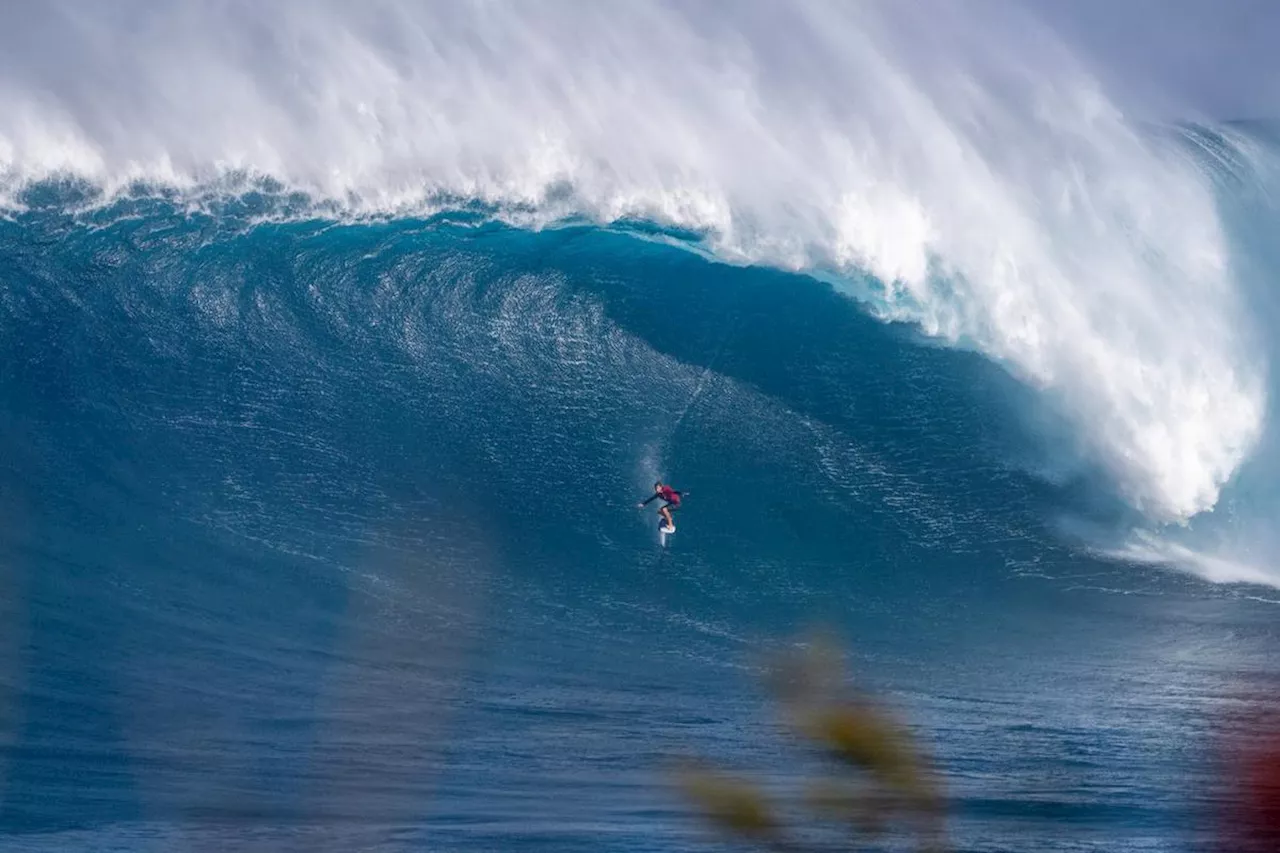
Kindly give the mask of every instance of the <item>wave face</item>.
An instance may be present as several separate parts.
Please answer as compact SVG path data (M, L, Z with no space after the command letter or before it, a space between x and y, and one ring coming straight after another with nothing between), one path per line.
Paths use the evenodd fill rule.
M807 3L783 10L769 4L687 10L660 3L585 10L576 5L462 4L449 8L386 4L357 14L337 4L180 4L164 10L63 2L24 12L24 24L2 35L4 83L0 83L0 167L13 206L32 183L71 175L113 196L132 187L173 187L195 200L261 180L351 213L416 214L477 202L519 222L643 220L687 231L722 259L834 273L884 317L910 320L942 339L978 348L1050 394L1077 426L1083 450L1108 468L1131 503L1156 521L1181 521L1210 508L1258 439L1266 406L1265 377L1206 166L1193 152L1137 132L1084 67L1036 21L979 4L930 13Z
M533 233L483 221L255 223L257 211L195 214L167 199L141 199L70 215L61 202L1 224L2 551L0 830L30 850L199 849L597 849L604 833L623 849L650 849L655 832L679 849L699 848L661 775L667 755L688 749L759 761L785 775L745 664L808 619L828 617L852 630L863 669L925 725L952 779L956 833L968 846L1073 845L1078 834L1137 840L1193 820L1208 784L1193 761L1203 713L1228 691L1217 672L1267 671L1272 596L1089 559L1060 541L1053 520L1066 511L1102 518L1120 511L1100 493L1026 474L1043 445L1023 428L1032 393L980 356L932 346L864 314L830 287L791 274L714 264L682 250L588 226ZM660 476L690 491L674 542L660 549L653 516L633 506ZM1046 794L1044 774L1069 781Z
M689 750L761 766L795 788L772 718L762 712L750 666L809 619L827 619L852 636L859 672L925 730L947 780L957 849L1195 846L1214 780L1200 761L1207 720L1275 667L1274 473L1280 461L1273 395L1278 139L1267 125L1137 126L1067 46L1013 7L865 5L670 5L381 4L357 12L335 3L61 4L33 7L0 36L0 834L23 849L601 850L699 849L662 775L668 755ZM669 548L635 504L660 477L690 491Z

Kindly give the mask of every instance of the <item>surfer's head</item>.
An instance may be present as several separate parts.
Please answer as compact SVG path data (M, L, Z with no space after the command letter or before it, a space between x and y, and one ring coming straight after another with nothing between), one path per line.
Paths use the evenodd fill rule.
M660 480L654 483L654 491L659 491L663 488L663 484Z

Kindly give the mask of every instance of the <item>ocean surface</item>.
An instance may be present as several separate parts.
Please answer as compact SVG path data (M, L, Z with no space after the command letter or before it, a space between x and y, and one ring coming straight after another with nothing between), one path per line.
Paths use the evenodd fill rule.
M947 33L884 7L742 5L733 21L668 5L354 6L63 3L24 11L0 39L0 850L24 851L689 851L719 849L672 783L671 760L694 753L786 786L799 765L760 680L762 660L822 625L838 631L857 679L908 723L942 774L950 846L963 851L1196 851L1216 832L1222 727L1280 672L1275 340L1280 138L1268 123L1133 120L1069 47L1029 19ZM647 497L658 478L689 492L665 548Z

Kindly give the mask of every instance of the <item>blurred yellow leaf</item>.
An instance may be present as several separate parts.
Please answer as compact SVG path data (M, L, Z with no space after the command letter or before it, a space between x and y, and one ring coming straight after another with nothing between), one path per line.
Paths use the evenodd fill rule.
M747 782L703 769L686 769L680 775L681 785L689 796L698 804L709 819L737 833L759 839L777 836L779 826L763 793Z
M898 744L893 726L870 710L856 707L821 709L810 713L802 723L804 731L812 738L824 743L842 757L855 764L884 774L909 762Z

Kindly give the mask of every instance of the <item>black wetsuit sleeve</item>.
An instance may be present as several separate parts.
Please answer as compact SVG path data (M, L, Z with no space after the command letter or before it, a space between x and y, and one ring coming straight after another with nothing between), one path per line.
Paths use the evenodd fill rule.
M660 496L656 493L648 498L642 502L642 505L647 505L658 497Z

